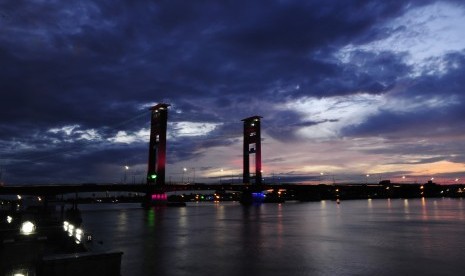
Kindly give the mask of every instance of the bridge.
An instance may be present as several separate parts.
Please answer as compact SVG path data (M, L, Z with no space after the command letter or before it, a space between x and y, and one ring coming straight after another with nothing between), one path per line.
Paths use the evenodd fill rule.
M166 185L165 180L166 156L168 109L170 105L165 103L159 103L149 109L151 113L149 150L148 155L147 184L143 185L105 184L90 184L73 185L64 183L53 185L38 185L12 186L0 187L0 194L18 194L43 195L53 195L71 193L109 191L128 191L146 193L146 205L157 204L164 204L167 198L166 192L177 190L193 189L200 188L190 185ZM223 185L216 187L218 185L210 185L208 189L234 189L247 192L250 191L260 191L268 187L262 187L261 138L260 121L262 117L258 116L253 116L242 120L244 132L243 165L243 185L237 185L231 186ZM250 168L250 160L251 156L255 156L255 170L251 175Z
M34 195L41 196L55 196L61 194L92 192L121 191L142 193L146 194L144 206L167 204L167 192L178 191L212 190L219 191L240 191L243 195L242 203L249 204L256 200L253 196L268 190L285 190L292 191L300 200L334 199L345 198L408 197L435 196L444 196L451 191L433 183L429 185L412 184L394 185L389 182L378 185L289 185L284 184L278 185L266 185L262 183L261 130L261 116L254 116L243 119L243 179L242 184L200 184L174 185L165 183L166 151L168 110L169 104L161 103L150 108L151 114L151 125L148 157L147 184L116 184L112 183L100 184L90 183L75 185L65 183L53 185L34 185L0 186L0 194ZM465 191L464 186L450 187L461 196ZM250 156L255 156L254 172L250 173Z
M68 184L46 185L33 185L11 186L6 186L0 187L0 195L23 195L46 196L53 196L63 194L94 192L104 192L108 191L115 192L133 192L153 194L154 193L160 192L160 188L154 185L140 184ZM187 185L166 184L163 188L163 192L185 191L208 190L244 191L252 188L252 185L236 184L185 184ZM259 185L260 190L279 189L283 187L282 185Z
M244 193L251 193L259 191L266 191L274 193L281 191L289 196L283 196L283 199L290 199L302 201L349 199L400 198L441 197L465 197L465 184L449 185L438 185L433 183L419 184L408 183L399 184L386 182L379 184L366 184L310 185L288 184L263 184L259 185L241 184L189 184L185 185L167 184L163 187L163 192L179 192L212 191L216 192L221 191L234 191ZM0 195L25 195L46 197L64 194L71 194L91 192L129 192L144 193L149 195L160 194L160 188L154 185L140 184L101 184L88 183L76 185L65 184L49 185L38 185L6 186L0 187Z

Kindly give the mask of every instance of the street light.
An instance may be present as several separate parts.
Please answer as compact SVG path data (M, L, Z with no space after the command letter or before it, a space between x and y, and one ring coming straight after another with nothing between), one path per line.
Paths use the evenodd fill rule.
M184 178L184 173L188 171L188 170L192 170L193 172L193 176L192 181L195 185L196 172L196 168L194 167L189 168L185 167L183 169L183 180ZM188 173L186 182L189 182L189 175Z
M127 171L129 170L129 166L125 165L124 168L124 184L126 184L127 178Z
M220 170L220 178L218 179L220 179L219 183L221 184L222 180L222 175L224 171L222 167Z
M20 230L21 234L25 235L29 235L33 233L36 227L35 226L31 221L26 221L22 223Z
M184 175L187 170L188 169L184 167L183 169L182 176L182 182L184 185Z
M366 176L366 184L368 184L368 179L370 176L368 173Z

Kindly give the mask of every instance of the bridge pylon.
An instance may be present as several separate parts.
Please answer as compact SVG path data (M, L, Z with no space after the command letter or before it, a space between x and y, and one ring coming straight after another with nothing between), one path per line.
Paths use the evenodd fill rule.
M166 139L167 127L168 111L169 104L160 103L150 108L151 112L151 124L149 148L149 152L147 176L147 184L154 184L158 186L161 186L165 184L165 175L166 153Z
M150 108L151 114L151 125L150 134L149 151L147 175L147 185L155 185L156 189L151 193L147 193L143 206L147 207L155 205L167 205L167 197L164 189L165 179L166 153L167 122L168 118L168 110L169 104L161 103Z
M250 156L255 154L255 168L254 185L262 185L262 172L261 149L261 126L260 122L261 116L253 116L248 118L243 119L243 160L243 183L247 184L251 183L250 168Z

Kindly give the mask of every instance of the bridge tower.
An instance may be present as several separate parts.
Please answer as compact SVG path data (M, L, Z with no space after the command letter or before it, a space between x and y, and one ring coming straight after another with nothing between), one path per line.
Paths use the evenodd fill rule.
M147 184L154 184L158 186L161 186L165 184L165 175L166 153L166 138L167 128L168 110L169 104L160 103L150 108L151 112L151 124L149 148L149 154L147 176Z
M257 116L251 116L253 117L246 118L242 120L244 122L243 139L243 183L246 184L250 183L251 178L250 173L250 156L255 154L255 171L254 184L259 186L262 182L262 173L261 150L261 136L260 119L263 117Z

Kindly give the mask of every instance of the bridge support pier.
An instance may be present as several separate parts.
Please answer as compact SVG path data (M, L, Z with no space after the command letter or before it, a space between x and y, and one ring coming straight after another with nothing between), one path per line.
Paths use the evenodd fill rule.
M258 190L244 190L242 193L241 197L240 202L242 205L258 205L265 202L265 195L262 191Z
M164 192L160 191L160 192L151 193L147 193L144 200L143 205L144 207L159 206L166 206L168 203L167 198L167 194Z

